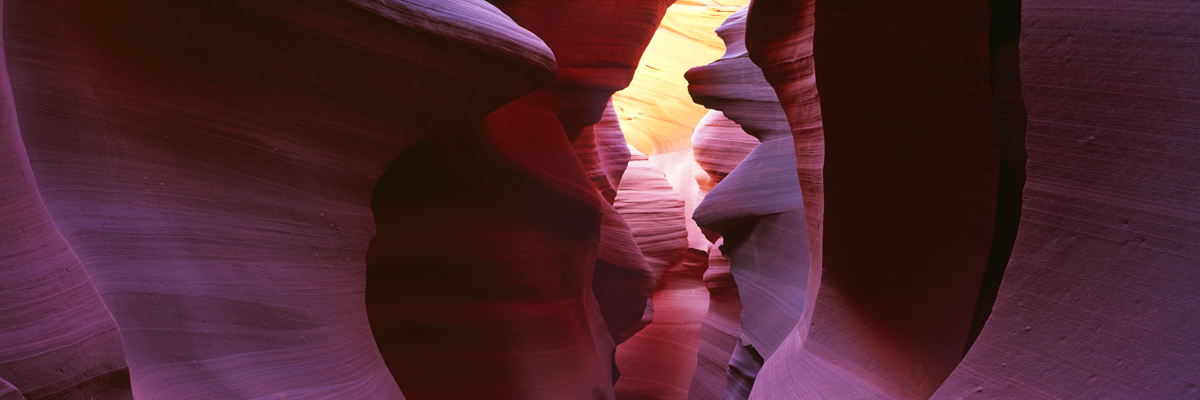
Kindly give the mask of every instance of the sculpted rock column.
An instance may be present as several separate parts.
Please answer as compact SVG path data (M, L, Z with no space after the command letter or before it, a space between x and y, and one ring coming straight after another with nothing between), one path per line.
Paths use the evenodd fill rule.
M9 381L0 380L0 399L83 398L98 396L113 399L131 399L128 367L116 323L97 293L77 256L53 223L39 193L22 138L3 51L0 48L0 295L0 377Z
M707 107L718 109L761 142L732 172L707 194L694 216L699 226L722 234L724 242L721 251L731 259L730 270L735 279L742 307L739 341L729 362L728 383L724 394L727 399L747 398L763 360L773 355L799 320L806 304L809 268L809 254L803 199L794 166L796 157L786 117L767 81L739 44L744 33L746 8L729 17L717 32L727 44L727 53L714 63L693 69L687 74L693 99Z
M790 349L800 345L823 362L799 353L774 365L780 366L762 392L817 397L831 387L846 387L862 394L876 389L895 397L918 399L930 396L955 366L971 342L973 326L987 306L985 272L1006 256L992 253L1013 237L996 218L1004 200L999 190L1006 154L999 142L1011 132L1001 125L995 95L1002 89L993 78L989 2L930 1L874 4L823 2L814 2L756 2L751 8L747 39L749 51L785 104L798 144L816 136L814 120L794 117L814 110L816 99L813 78L821 91L820 107L826 142L823 234L819 292ZM845 371L796 372L825 364Z
M135 398L398 399L402 396L377 349L363 303L366 247L376 232L369 205L376 180L400 153L417 142L475 120L553 78L553 56L541 41L485 2L475 1L204 1L5 1L5 44L19 119L34 173L51 217L83 264L121 330Z
M380 181L372 204L380 230L369 251L367 304L382 353L403 391L418 398L542 398L551 399L612 398L612 340L593 290L593 273L599 253L606 199L601 197L573 145L584 133L585 128L599 122L612 93L628 84L640 55L666 9L667 1L494 1L496 7L542 39L553 52L559 68L553 81L487 115L483 120L445 127L446 136L419 144L401 156ZM457 379L462 374L480 379Z
M689 399L715 399L723 397L728 383L727 373L729 361L736 346L741 324L742 307L728 258L720 251L725 240L717 238L709 250L708 268L702 278L710 297L709 306L702 325L702 341L697 355L698 361L689 392ZM695 131L692 141L695 162L702 167L707 176L696 177L702 193L706 195L714 186L722 181L748 154L759 143L757 139L745 133L739 125L725 117L720 111L710 110Z
M1171 399L1200 397L1200 248L1200 161L1197 105L1200 100L1200 81L1196 80L1200 48L1200 4L1185 2L1167 3L1054 1L1032 0L1021 3L1020 80L1028 113L1028 175L1019 233L991 318L963 361L932 398L938 399L1055 398Z

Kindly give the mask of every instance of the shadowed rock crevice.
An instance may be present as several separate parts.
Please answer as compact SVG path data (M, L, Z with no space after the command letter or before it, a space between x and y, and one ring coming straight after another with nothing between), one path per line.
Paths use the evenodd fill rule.
M1021 0L992 0L990 35L992 99L996 117L1000 144L1000 166L995 223L992 246L976 306L976 312L964 353L969 350L989 317L1015 242L1021 217L1022 195L1025 184L1027 155L1025 148L1025 136L1027 117L1021 90L1019 54Z

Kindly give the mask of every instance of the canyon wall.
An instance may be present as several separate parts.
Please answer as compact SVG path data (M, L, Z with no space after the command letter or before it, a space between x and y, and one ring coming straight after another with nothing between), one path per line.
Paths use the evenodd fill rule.
M345 0L161 2L150 1L4 0L0 101L0 399L793 399L1200 398L1200 166L1196 105L1200 103L1200 6L1184 2L1048 0L780 1L708 0Z
M1020 76L1028 119L1028 173L1016 242L990 319L962 362L933 399L1054 398L1200 398L1200 298L1195 288L1200 287L1200 174L1197 169L1200 84L1195 75L1200 63L1200 5L1176 1L1168 7L1128 1L1098 3L1034 0L1021 4Z

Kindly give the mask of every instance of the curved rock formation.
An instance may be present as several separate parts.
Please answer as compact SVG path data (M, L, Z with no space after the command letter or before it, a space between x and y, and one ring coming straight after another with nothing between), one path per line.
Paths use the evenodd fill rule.
M805 226L803 196L794 170L795 156L786 117L767 81L738 44L743 40L746 8L732 15L717 31L727 45L727 53L714 63L692 69L686 76L694 85L689 87L695 100L718 110L761 142L737 167L708 193L693 217L702 227L720 233L724 240L722 252L730 258L730 271L735 279L741 306L741 329L729 363L728 382L724 398L747 398L764 360L773 354L799 320L807 298L809 258Z
M682 263L688 251L688 240L684 217L684 201L672 188L661 170L644 155L632 148L633 155L624 176L615 206L629 226L653 277L656 287L667 270ZM652 302L647 304L641 322L643 327L651 323L654 314ZM621 338L622 342L630 337Z
M8 382L0 378L0 400L26 400L26 398L13 386Z
M1200 193L1196 103L1200 100L1200 81L1196 80L1200 23L1200 5L1177 3L1168 8L1129 1L1105 3L1025 1L1021 8L1020 73L1028 119L1028 175L1019 233L991 318L966 357L933 398L937 399L1056 398L1115 398L1144 399L1200 397L1200 269L1200 209L1196 206Z
M815 122L796 117L815 108L816 94L812 87L811 60L818 59L816 75L821 91L820 107L825 130L838 133L826 136L824 221L823 249L819 296L797 334L804 339L803 348L854 377L824 383L818 377L838 374L802 374L806 379L786 379L762 384L816 388L832 386L859 379L897 398L927 398L957 364L968 344L989 259L995 238L1001 153L991 74L988 22L990 10L984 5L931 1L903 6L906 12L879 14L877 6L816 3L816 14L821 16L813 36L813 2L760 3L751 8L747 32L748 51L784 101L800 150L806 141L818 137ZM953 10L960 16L952 21L938 18L940 10ZM815 56L808 58L806 42L815 37ZM879 27L863 35L864 25Z
M741 316L742 308L735 281L729 269L729 262L720 249L725 240L719 238L712 246L709 253L708 268L702 277L709 296L708 309L701 326L701 342L697 352L697 363L689 390L688 399L716 399L723 398L727 387L729 361L737 344L737 339L741 326Z
M600 121L611 94L629 83L640 55L668 5L665 0L585 2L494 1L495 5L521 26L538 35L554 53L559 68L553 81L489 114L483 121L449 130L446 140L429 140L403 154L378 183L373 204L379 231L368 255L367 310L389 368L405 393L418 398L612 398L613 330L608 330L592 287L602 229L605 203L572 145L588 127ZM466 382L445 378L463 373L480 378ZM610 40L619 31L622 40Z
M628 185L629 188L642 191L629 194L642 200L643 209L664 208L659 218L665 221L653 225L656 230L642 230L649 233L647 239L659 236L662 229L673 229L684 236L682 243L683 257L667 266L657 283L653 299L654 312L652 320L644 329L618 348L618 362L622 365L623 376L616 384L617 397L621 399L686 399L701 341L700 332L708 302L707 292L703 290L703 274L707 267L708 250L711 245L690 217L699 200L700 190L695 176L701 174L689 151L654 154L645 167L656 174L642 174L650 181L656 181L653 192L659 197L671 200L644 201L652 198L651 184ZM629 217L632 225L634 219L649 221L644 211ZM682 200L682 207L662 207ZM642 155L636 154L634 160L645 159ZM678 232L679 224L683 225L683 232Z
M705 286L709 293L708 311L702 324L701 344L697 354L698 362L690 388L689 399L710 399L723 398L727 384L728 363L736 346L738 333L741 327L741 317L742 307L728 259L720 250L725 240L717 238L709 250L708 268L703 275ZM749 153L759 143L757 139L745 133L739 125L725 117L720 111L711 110L697 127L692 139L695 162L704 170L706 176L696 178L701 192L706 195L714 186L722 181ZM708 230L707 237L719 235Z
M697 178L701 192L707 193L731 172L759 142L756 138L748 134L735 122L727 118L719 111L711 109L697 127L692 138L694 160L708 176L704 179Z
M128 370L116 323L98 295L77 256L55 226L39 193L22 138L7 69L0 68L0 163L0 278L0 369L0 386L0 399L85 398L96 395L111 399L131 399ZM0 48L0 66L5 65L4 51Z
M615 95L614 100L630 145L649 155L668 152L686 151L689 147L688 140L698 122L706 113L705 108L692 102L688 92L688 83L682 76L689 68L711 62L722 54L722 42L713 32L730 14L749 3L749 0L679 0L672 4L640 61L635 77L628 87Z
M39 399L717 399L907 399L1200 398L1200 233L1200 179L1195 105L1200 103L1200 5L1171 2L1036 0L871 2L761 1L734 14L747 0L270 0L150 1L6 0L0 78L0 400ZM732 13L716 33L727 44L722 58L682 75L683 70L722 53L710 28Z
M593 276L592 287L612 340L619 344L643 327L642 318L648 308L648 303L656 283L654 274L645 260L629 226L613 205L616 201L617 187L632 155L626 145L610 101L600 122L584 129L582 134L574 143L575 150L592 180L593 185L605 199L607 203L601 203L602 213L599 251Z
M377 177L405 147L448 128L444 121L470 121L552 79L554 58L542 42L483 1L362 3L362 7L340 2L297 1L169 3L130 0L109 2L5 1L5 45L21 128L47 209L76 253L120 327L135 398L403 398L376 347L363 305L364 255L374 231L369 200Z

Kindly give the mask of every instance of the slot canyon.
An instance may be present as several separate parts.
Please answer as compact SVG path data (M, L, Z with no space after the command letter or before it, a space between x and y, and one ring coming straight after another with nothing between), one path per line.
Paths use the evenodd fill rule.
M1188 0L107 0L0 0L0 400L348 399L685 400L895 399L1200 399L1200 3Z

